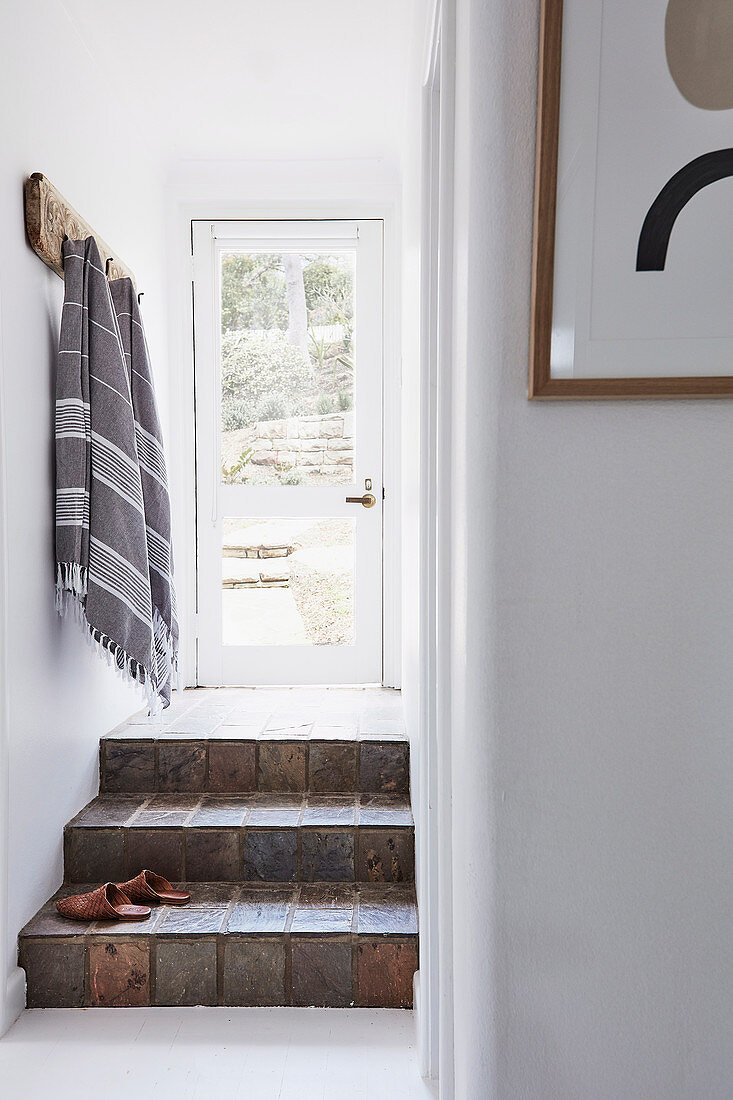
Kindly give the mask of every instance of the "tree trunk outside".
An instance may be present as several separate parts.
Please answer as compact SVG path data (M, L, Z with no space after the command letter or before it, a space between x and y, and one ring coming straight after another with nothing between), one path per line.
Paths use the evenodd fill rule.
M308 350L307 316L302 259L300 255L293 253L284 253L283 257L289 318L288 333L288 340L290 344L299 347L307 354Z

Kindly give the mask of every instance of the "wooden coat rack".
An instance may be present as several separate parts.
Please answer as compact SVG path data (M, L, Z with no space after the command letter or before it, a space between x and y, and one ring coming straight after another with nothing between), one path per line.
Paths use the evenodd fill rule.
M42 173L34 173L25 181L24 188L26 229L30 244L43 262L63 278L63 266L62 245L65 238L76 240L94 236L104 262L109 279L129 277L135 285L133 272L112 250L102 237L77 212Z

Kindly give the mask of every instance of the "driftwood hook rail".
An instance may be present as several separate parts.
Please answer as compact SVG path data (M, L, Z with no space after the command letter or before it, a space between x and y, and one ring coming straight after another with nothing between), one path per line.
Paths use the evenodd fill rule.
M115 254L104 240L77 212L42 173L33 173L25 182L24 186L26 230L31 247L43 261L63 279L63 267L62 244L65 239L83 239L94 235L101 255L105 261L105 269L109 279L130 278L135 286L135 277L130 268Z

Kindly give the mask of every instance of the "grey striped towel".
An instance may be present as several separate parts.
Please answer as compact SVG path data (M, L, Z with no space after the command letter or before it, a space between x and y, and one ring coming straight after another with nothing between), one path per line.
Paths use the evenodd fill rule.
M152 714L168 704L177 661L178 635L172 568L169 496L160 428L148 355L134 288L129 278L108 283L94 237L64 243L65 297L62 316L56 390L56 603L60 612L75 611L93 644L111 660L123 677L144 686Z

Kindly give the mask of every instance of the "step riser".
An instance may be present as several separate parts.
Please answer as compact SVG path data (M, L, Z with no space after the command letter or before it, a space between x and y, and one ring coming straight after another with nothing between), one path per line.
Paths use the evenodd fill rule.
M118 937L90 936L21 942L20 965L27 971L27 1008L136 1007L149 1006L287 1006L412 1008L412 979L417 966L417 937L299 936L198 936L182 942L160 938L142 943Z
M216 793L281 792L409 794L409 747L406 741L321 741L249 740L220 738L200 740L161 738L157 739L103 739L100 745L100 789L101 793L205 792Z
M392 827L314 828L307 826L287 828L183 828L179 829L91 828L67 826L64 839L65 881L73 883L128 880L146 866L172 881L273 882L413 882L415 863L413 826Z

